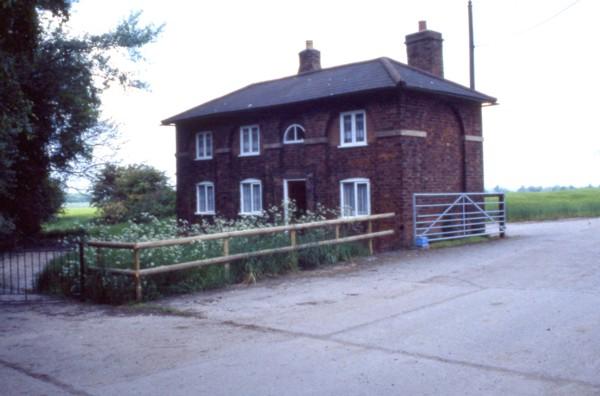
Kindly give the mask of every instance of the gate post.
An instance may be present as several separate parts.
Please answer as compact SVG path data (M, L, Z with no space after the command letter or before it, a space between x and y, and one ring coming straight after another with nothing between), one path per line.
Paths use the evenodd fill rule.
M417 241L417 202L416 193L412 193L412 212L413 222L412 226L413 230L413 236L412 245L416 247Z
M82 239L80 239L78 243L79 247L79 262L80 266L79 270L80 291L80 300L83 301L85 300L85 264L84 247L84 243Z
M499 235L502 238L506 237L505 236L505 225L506 219L505 198L505 194L504 193L500 194L499 193L498 199L499 203L498 204L498 208L500 212L501 217L501 221L499 223L500 230Z

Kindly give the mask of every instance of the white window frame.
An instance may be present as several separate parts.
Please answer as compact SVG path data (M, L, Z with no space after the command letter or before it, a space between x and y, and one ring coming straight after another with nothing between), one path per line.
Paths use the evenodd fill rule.
M208 160L213 158L213 137L211 131L202 131L196 133L195 140L196 155L195 160ZM201 152L200 147L200 141L203 141L204 152ZM209 146L207 142L211 144ZM209 147L211 149L206 149Z
M209 181L205 181L196 184L196 210L195 214L200 215L215 215L215 208L216 204L215 197L215 190L214 183ZM206 190L204 195L205 199L204 205L206 210L201 210L200 206L200 191L203 187ZM212 201L213 207L209 209L209 203L210 201L208 195L208 188L211 188L212 194Z
M240 152L239 156L256 156L260 155L260 129L259 125L249 125L240 127ZM252 132L253 128L257 128L257 145L256 143L257 150L255 151L252 149L254 141L253 142ZM249 151L244 151L244 133L247 132L249 141L248 142Z
M259 179L255 179L249 178L250 179L245 179L240 182L240 206L239 215L262 215L263 211L262 206L263 206L262 195L262 183ZM249 211L244 209L244 191L243 187L246 183L250 185L250 197L251 207ZM254 203L255 199L254 194L254 186L259 185L259 207L257 208L254 207Z
M340 211L341 217L355 217L369 215L371 214L371 200L370 183L369 179L365 178L352 178L348 179L340 180ZM367 192L367 213L358 214L358 184L366 184ZM352 213L348 214L346 209L348 206L344 200L344 184L352 184L353 188L354 202L355 206L351 208L351 212Z
M367 146L367 123L366 112L363 110L352 111L344 112L340 113L339 122L340 139L340 143L338 147L352 147ZM349 115L351 116L351 132L352 142L344 142L344 117ZM362 114L363 118L364 137L364 141L357 141L356 118L358 114Z
M287 127L284 133L284 138L283 143L286 144L299 144L304 142L304 138L300 139L297 138L298 134L298 129L302 131L305 135L305 129L302 125L298 124L291 124L291 125ZM294 133L294 139L289 139L287 135L291 133Z

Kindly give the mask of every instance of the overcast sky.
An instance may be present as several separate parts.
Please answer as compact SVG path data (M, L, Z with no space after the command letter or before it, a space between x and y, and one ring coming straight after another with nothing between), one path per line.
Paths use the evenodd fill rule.
M252 83L296 74L298 66L298 52L303 49L305 40L310 39L321 52L322 68L386 56L406 63L405 35L417 31L418 20L427 20L428 27L443 34L445 78L468 86L468 47L467 0L271 1L104 0L81 0L74 8L70 24L77 31L100 32L108 30L133 10L142 10L145 23L165 24L163 34L143 51L147 61L139 65L140 75L152 88L146 92L126 92L115 88L103 96L104 116L116 122L122 134L121 149L117 157L123 163L148 163L175 177L175 128L160 126L160 120ZM473 0L476 50L476 89L498 98L499 106L483 108L484 161L486 189L499 185L513 189L523 185L600 185L600 128L598 124L597 92L600 88L600 57L597 40L600 36L600 0Z

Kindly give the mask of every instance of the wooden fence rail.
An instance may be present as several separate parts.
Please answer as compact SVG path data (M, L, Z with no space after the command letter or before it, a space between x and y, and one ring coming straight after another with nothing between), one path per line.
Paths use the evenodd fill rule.
M233 261L273 254L290 252L308 248L352 242L362 240L368 240L369 252L373 255L373 238L389 236L395 232L391 229L373 232L373 221L392 218L396 213L380 214L296 224L226 232L162 240L131 243L106 241L88 241L87 246L96 248L96 257L100 257L99 248L118 249L127 249L132 251L132 269L109 268L88 266L88 268L118 274L134 276L137 302L142 300L142 287L141 276L219 264L227 266ZM140 250L170 246L183 245L201 241L223 240L222 256L142 269L140 262ZM230 254L229 247L231 238L253 236L276 233L289 231L290 245L281 247L241 253ZM335 238L326 240L297 244L297 231L301 230L335 226ZM340 237L340 226L346 224L368 222L367 233L344 237Z

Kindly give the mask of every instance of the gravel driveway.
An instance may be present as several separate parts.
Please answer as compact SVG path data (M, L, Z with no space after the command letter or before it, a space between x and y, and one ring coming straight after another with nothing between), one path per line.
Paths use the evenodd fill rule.
M0 305L0 381L6 394L187 395L394 395L399 394L600 395L600 218L510 225L507 238L476 245L425 251L404 251L383 254L347 265L272 279L252 286L237 286L216 292L195 294L162 301L146 308L98 307L67 302Z

